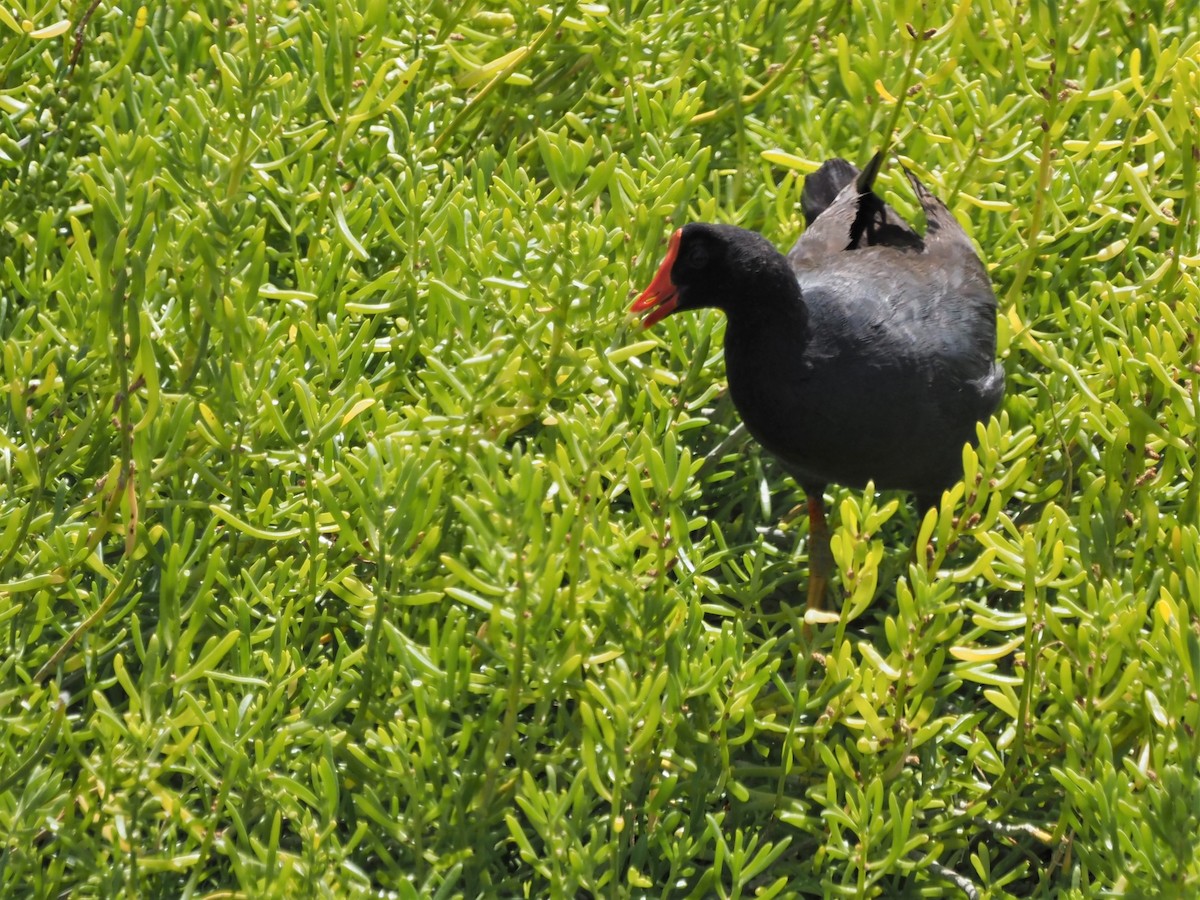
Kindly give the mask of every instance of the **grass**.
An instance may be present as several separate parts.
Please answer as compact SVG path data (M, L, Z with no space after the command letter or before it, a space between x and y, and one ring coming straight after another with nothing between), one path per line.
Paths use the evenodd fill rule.
M161 3L139 8L78 1L0 7L0 894L7 896L1184 897L1200 892L1200 512L1195 467L1200 378L1196 145L1200 49L1188 3L1073 0L711 5L463 2ZM862 162L887 140L947 200L985 255L1001 300L1000 345L1010 388L957 487L922 521L903 497L832 488L842 618L805 638L799 625L807 567L803 522L785 522L796 488L754 444L739 440L723 379L719 314L674 317L643 333L624 311L657 266L672 226L693 219L738 222L785 246L798 236L801 177L830 154ZM910 218L918 207L892 164L880 184Z

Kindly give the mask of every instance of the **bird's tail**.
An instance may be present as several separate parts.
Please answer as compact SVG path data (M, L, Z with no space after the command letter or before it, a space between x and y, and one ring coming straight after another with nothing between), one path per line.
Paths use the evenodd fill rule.
M820 168L805 178L801 196L801 206L807 225L811 225L815 219L827 209L845 186L855 180L860 173L857 167L842 158L831 158L823 163Z

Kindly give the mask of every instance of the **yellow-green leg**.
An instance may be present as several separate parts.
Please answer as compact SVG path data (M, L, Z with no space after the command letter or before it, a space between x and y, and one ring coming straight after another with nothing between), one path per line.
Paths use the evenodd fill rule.
M807 500L809 519L809 576L807 606L809 610L824 610L826 592L832 572L833 562L830 546L830 536L824 508L823 495L819 490L807 491Z

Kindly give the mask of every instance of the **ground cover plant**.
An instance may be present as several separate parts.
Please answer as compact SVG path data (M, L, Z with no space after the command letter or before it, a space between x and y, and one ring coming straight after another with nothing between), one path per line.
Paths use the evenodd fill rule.
M1193 897L1200 889L1200 619L1196 413L1200 381L1196 184L1200 49L1190 5L1170 2L624 3L165 2L136 8L79 0L0 6L0 896ZM785 247L799 234L802 176L831 154L862 163L893 133L893 151L947 201L983 252L997 289L1008 396L937 513L920 518L905 497L831 488L841 617L806 634L800 624L808 565L795 485L743 437L724 389L719 314L673 317L646 333L625 312L679 223L697 219L739 223ZM892 162L879 189L910 220L919 208Z

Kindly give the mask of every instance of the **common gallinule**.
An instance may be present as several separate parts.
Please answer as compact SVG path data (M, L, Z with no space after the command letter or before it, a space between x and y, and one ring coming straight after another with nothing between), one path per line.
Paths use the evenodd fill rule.
M937 504L942 490L961 477L963 444L975 440L975 424L995 411L1004 393L1004 371L995 359L997 302L988 276L969 239L948 209L905 169L928 222L923 238L871 189L883 158L878 154L862 172L843 159L830 159L804 181L801 202L808 227L786 257L758 233L727 225L690 223L672 234L666 256L650 284L633 305L648 327L675 311L715 306L726 313L725 358L730 394L749 432L784 465L806 492L810 525L808 608L820 608L833 564L822 496L828 483L915 492L921 510Z

